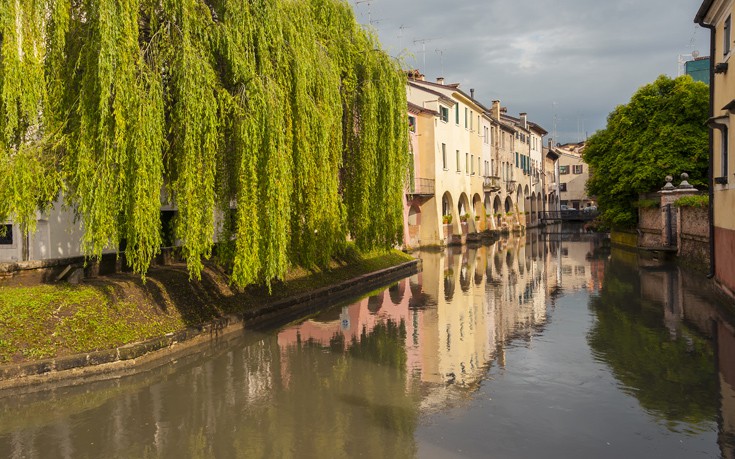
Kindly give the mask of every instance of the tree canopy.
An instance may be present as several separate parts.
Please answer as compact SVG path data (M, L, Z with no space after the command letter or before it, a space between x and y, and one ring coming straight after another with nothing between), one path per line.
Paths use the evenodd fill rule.
M597 198L603 219L613 226L622 227L634 226L637 220L637 213L634 205L639 193L651 192L661 188L667 175L677 176L686 171L690 176L690 184L703 186L707 184L708 162L708 130L706 126L709 110L709 90L706 84L693 81L688 75L673 79L661 75L656 81L640 88L632 97L628 104L619 106L608 116L606 129L596 132L588 141L582 158L590 165L591 175L587 183L588 194Z
M350 7L344 0L16 0L0 4L0 220L11 218L32 232L38 210L46 210L62 191L66 204L75 210L84 228L83 247L88 256L99 256L104 249L124 242L126 259L136 272L144 274L162 244L160 204L171 203L178 209L173 231L192 274L199 275L203 259L211 256L216 234L221 238L220 258L232 268L232 280L239 286L281 278L292 263L308 267L326 263L352 237L360 249L387 248L399 240L402 226L402 192L407 159L405 78L397 62L382 52L376 38L357 23Z

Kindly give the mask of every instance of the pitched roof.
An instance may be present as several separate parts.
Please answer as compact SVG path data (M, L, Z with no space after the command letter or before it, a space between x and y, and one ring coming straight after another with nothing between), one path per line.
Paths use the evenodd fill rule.
M433 110L422 107L409 101L408 103L407 101L408 107L408 111L412 113L419 114L429 114L435 116L439 116L439 113Z

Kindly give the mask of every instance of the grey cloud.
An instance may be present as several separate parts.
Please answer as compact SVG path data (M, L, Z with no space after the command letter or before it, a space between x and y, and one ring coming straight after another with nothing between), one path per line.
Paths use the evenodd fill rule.
M551 132L555 112L560 141L576 141L582 122L589 133L604 127L606 116L615 106L627 102L637 87L652 81L660 74L676 75L678 55L697 49L707 55L708 31L694 28L693 17L701 2L688 0L602 1L576 0L532 0L518 1L496 0L372 0L369 5L371 19L381 21L374 24L384 48L394 56L402 53L406 67L420 68L430 80L443 75L448 81L461 83L463 89L475 88L478 100L485 103L499 97L512 113L527 111L530 117ZM359 19L367 25L367 2L354 6ZM434 39L426 44L425 67L420 39ZM443 73L439 55L437 49L443 50Z

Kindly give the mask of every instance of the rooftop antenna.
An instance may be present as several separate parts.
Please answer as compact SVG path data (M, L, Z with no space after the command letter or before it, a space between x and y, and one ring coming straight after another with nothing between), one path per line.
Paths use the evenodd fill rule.
M402 24L399 28L399 32L398 36L399 40L399 46L402 51L403 49L402 41L403 37L403 33L405 29L410 28L410 26L407 26Z
M444 72L443 55L446 50L447 49L436 49L435 51L440 57L441 75L442 75L446 74Z
M374 0L356 0L355 3L356 6L362 4L362 3L366 3L368 7L368 23L372 25L371 12L371 5Z
M422 46L423 62L423 71L426 72L426 43L431 41L434 39L417 39L412 42L415 44L419 44L419 42Z
M552 102L553 123L553 138L555 142L558 142L557 133L557 122L558 118L556 112L556 108L557 104L556 102Z

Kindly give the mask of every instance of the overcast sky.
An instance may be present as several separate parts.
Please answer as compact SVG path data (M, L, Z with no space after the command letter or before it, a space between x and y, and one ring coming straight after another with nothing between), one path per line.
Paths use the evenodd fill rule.
M350 0L359 21L367 26L371 20L386 51L402 59L405 67L419 68L431 82L443 75L449 83L458 82L464 91L475 88L475 98L488 107L491 100L499 99L512 116L524 111L552 135L556 118L557 142L575 142L605 126L606 116L617 105L626 103L637 88L656 79L659 74L677 76L679 56L698 51L704 56L709 50L709 31L694 25L693 20L702 0Z

